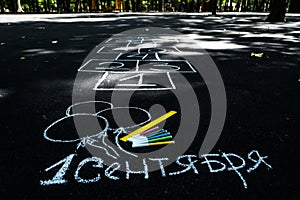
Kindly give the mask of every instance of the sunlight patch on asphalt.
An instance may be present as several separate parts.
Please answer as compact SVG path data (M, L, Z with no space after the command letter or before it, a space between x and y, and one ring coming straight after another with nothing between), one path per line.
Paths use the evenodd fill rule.
M12 93L12 91L7 89L0 89L0 99L4 98L8 96Z

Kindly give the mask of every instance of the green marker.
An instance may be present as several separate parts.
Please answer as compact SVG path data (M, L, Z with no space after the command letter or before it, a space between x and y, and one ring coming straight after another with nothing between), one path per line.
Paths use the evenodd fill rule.
M159 138L156 139L148 140L149 143L160 141L167 140L168 139L172 139L172 136L167 136Z

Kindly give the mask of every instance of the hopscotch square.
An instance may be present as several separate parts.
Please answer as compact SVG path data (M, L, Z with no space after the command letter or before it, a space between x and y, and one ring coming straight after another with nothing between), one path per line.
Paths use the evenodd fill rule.
M113 45L108 45L99 47L97 51L98 54L112 54L110 53L114 54L125 53L130 50L129 45L127 47L126 43L125 45L115 44Z
M121 37L117 37L111 38L106 41L105 40L105 44L124 44L130 42L134 44L149 43L169 44L170 44L174 45L180 43L180 41L178 38L169 36L169 35L150 36L146 36L146 35L144 36L133 36Z
M130 42L132 39L132 37L128 36L130 37L116 37L110 38L104 42L106 43L104 44L116 44L116 43L120 45L120 44L124 44Z
M113 60L113 61L105 59L91 59L88 61L78 69L78 71L83 72L103 72L112 71L117 72L136 71L137 61L123 61Z
M118 60L158 60L167 59L178 60L180 59L178 55L181 51L177 48L174 46L160 47L142 46L137 47L139 48L134 48L131 50L130 51L131 48L126 49L129 51L125 52L121 52L120 55L119 57L118 55Z
M168 36L160 36L156 38L154 38L153 37L152 42L160 44L176 45L176 44L180 43L179 39L177 38L172 37Z
M154 47L155 43L152 42L152 40L140 38L114 38L112 39L107 41L104 45L104 47L100 47L98 51L98 54L100 51L105 52L114 50L115 51L118 49L122 48L122 49L130 47L137 47L135 46L146 44L151 45L151 43ZM101 49L102 48L104 49ZM110 48L112 49L109 49Z
M171 90L176 89L176 88L171 78L169 73L156 74L150 73L142 73L138 72L131 74L127 73L123 73L105 72L103 75L95 85L93 89L93 90L100 91L111 91L115 90L124 91L149 90Z
M155 36L140 35L138 36L133 36L119 37L115 37L111 38L104 42L107 44L108 43L125 43L130 42L135 43L152 42L153 40L159 38Z
M143 60L138 62L138 70L139 72L148 73L167 73L165 72L174 73L196 73L196 71L193 67L189 61L185 60L167 60L151 61L147 61Z

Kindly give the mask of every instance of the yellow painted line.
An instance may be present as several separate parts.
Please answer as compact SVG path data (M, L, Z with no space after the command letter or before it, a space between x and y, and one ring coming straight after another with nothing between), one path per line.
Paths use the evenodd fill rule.
M149 129L165 120L178 112L175 111L171 111L154 120L145 125L138 129L125 136L120 139L121 140L125 142L130 138L143 132Z
M166 142L161 142L149 143L148 146L162 145L169 144L173 144L176 142L172 141L164 141Z

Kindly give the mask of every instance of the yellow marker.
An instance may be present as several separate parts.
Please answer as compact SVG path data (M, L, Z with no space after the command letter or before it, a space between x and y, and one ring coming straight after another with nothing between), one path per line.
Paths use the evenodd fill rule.
M126 136L122 137L123 138L119 139L125 142L130 138L147 130L160 123L178 112L174 111L171 111L158 118L145 125L138 129L132 132Z
M163 142L149 143L148 142L148 146L152 146L159 145L172 144L176 142L172 141L165 141Z
M258 57L262 57L264 53L256 53L252 52L251 55L252 56Z

